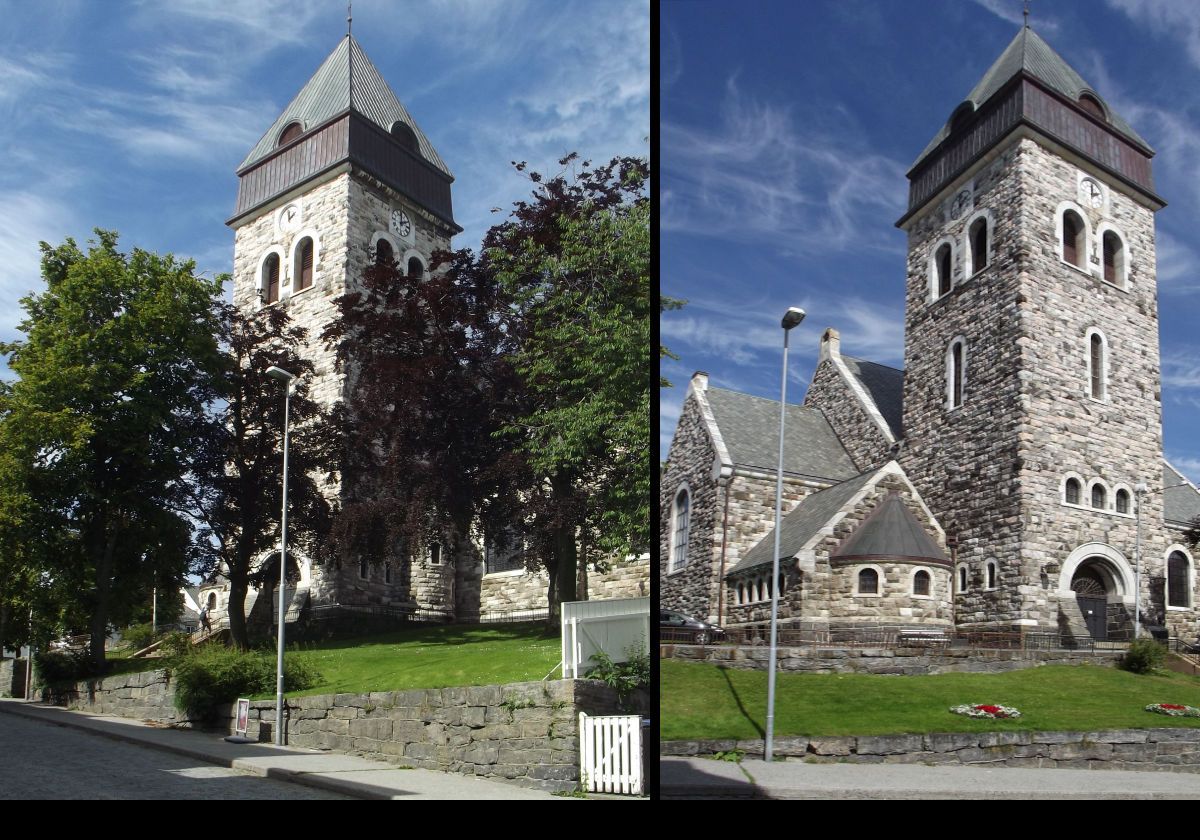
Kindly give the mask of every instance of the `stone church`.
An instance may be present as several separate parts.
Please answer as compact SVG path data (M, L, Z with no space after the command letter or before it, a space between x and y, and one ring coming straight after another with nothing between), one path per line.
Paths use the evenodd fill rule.
M359 44L348 33L250 151L237 170L239 185L235 209L227 224L235 230L233 302L245 312L281 305L310 336L305 355L315 364L316 377L309 390L326 407L347 396L347 377L336 369L334 352L319 339L324 327L336 317L336 299L352 290L375 259L392 258L413 279L427 277L433 252L451 247L451 238L462 230L453 219L450 169ZM527 572L519 549L497 553L481 545L453 557L435 542L393 561L339 567L296 554L300 583L290 591L289 620L308 607L377 607L398 612L418 610L425 619L455 621L519 616L546 609L546 575ZM589 592L592 599L648 595L649 559L645 557L616 565L608 575L592 575ZM191 595L198 605L208 605L217 622L224 618L228 586L218 577ZM250 591L245 608L254 615L255 591Z
M1059 633L1099 639L1129 637L1137 604L1144 630L1194 640L1199 632L1193 552L1183 533L1200 511L1200 492L1163 459L1154 216L1165 204L1154 189L1149 144L1035 32L1026 25L952 113L909 169L909 207L896 224L907 233L904 371L844 355L836 329L826 329L804 404L787 406L779 581L772 581L779 403L710 386L704 372L693 376L661 482L660 588L662 605L730 627L768 621L772 586L778 586L782 625L821 628L912 625Z

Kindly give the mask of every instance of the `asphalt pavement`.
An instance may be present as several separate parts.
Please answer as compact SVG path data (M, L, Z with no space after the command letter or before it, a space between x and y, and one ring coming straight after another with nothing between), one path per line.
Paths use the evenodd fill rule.
M20 700L0 699L0 712L82 730L109 738L164 750L204 762L280 781L294 783L361 799L439 799L488 800L565 799L547 792L479 778L419 769L402 769L393 765L340 754L255 743L237 744L226 741L221 734L181 729L123 718L87 714Z
M963 766L887 765L777 761L769 764L761 760L746 759L739 763L697 758L663 757L660 762L660 797L664 799L1027 799L1050 800L1075 799L1200 799L1200 774L1186 772L1050 769Z

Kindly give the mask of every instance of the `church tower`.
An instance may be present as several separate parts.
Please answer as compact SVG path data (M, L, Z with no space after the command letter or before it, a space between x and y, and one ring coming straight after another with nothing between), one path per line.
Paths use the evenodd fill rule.
M346 396L347 378L335 370L335 353L325 348L319 336L336 315L334 301L354 288L373 259L390 257L413 278L426 274L433 251L449 249L451 237L462 230L453 220L450 170L355 39L347 34L252 149L238 169L239 187L236 209L228 223L235 231L234 304L248 313L270 306L284 306L295 323L308 329L307 356L317 367L312 395L328 407ZM400 568L375 565L312 568L311 558L303 558L301 587L308 587L313 603L366 604L418 606L448 616L454 615L455 568L436 546L426 546Z
M1026 25L952 115L911 167L909 209L897 224L908 233L903 450L900 461L945 528L955 561L956 619L959 626L1040 629L1103 636L1132 626L1139 547L1137 499L1143 481L1140 543L1142 624L1149 627L1165 623L1161 586L1169 540L1164 532L1160 373L1156 292L1154 213L1165 205L1155 192L1151 169L1152 148L1039 36Z

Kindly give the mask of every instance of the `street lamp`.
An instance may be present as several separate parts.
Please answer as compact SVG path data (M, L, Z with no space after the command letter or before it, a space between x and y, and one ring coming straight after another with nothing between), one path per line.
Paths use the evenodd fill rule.
M1137 509L1136 540L1135 569L1135 639L1140 637L1141 633L1140 616L1140 583L1141 561L1141 517L1143 496L1149 488L1145 482L1139 482L1134 486Z
M270 366L266 372L267 376L285 384L285 408L283 446L283 475L280 554L279 612L278 621L276 729L274 743L283 747L284 638L285 597L286 573L286 544L288 465L288 448L289 438L288 421L290 409L290 397L294 389L296 376L276 366Z
M799 325L805 317L804 309L790 307L780 322L783 331L783 369L781 386L779 436L775 515L775 532L773 558L773 570L770 588L771 596L770 643L768 682L768 701L764 757L765 762L772 762L777 649L777 625L782 495L783 484L784 430L785 424L788 340L789 331Z

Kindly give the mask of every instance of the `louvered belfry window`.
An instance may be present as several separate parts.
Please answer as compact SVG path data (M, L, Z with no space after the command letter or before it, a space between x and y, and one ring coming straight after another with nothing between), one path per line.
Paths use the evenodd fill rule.
M313 262L314 248L312 239L307 237L302 242L298 251L298 264L296 282L297 290L309 288L313 281Z
M972 253L971 252L973 272L977 272L987 267L987 223L985 219L979 219L972 225L970 238Z
M263 284L265 296L265 303L270 304L279 301L280 263L278 255L273 253L267 257L263 270Z
M423 273L423 269L420 260L415 257L409 258L407 272L409 277L416 278L422 277Z
M1079 236L1082 226L1077 216L1072 212L1066 212L1063 217L1062 231L1063 239L1063 259L1067 262L1078 267L1082 267L1079 245Z
M376 245L376 264L380 266L389 266L394 260L394 252L390 243L384 239L380 239Z

